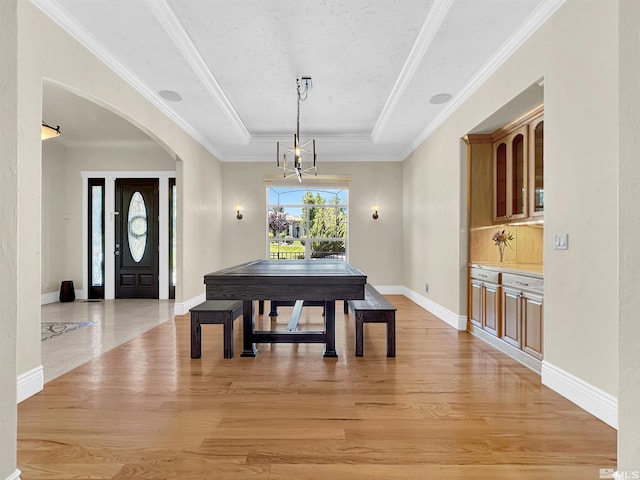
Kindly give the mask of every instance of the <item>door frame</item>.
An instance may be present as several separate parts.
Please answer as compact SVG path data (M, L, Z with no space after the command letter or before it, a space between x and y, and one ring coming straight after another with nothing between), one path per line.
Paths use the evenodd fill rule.
M115 224L114 220L115 204L115 179L120 178L157 178L159 182L159 240L159 299L169 299L169 213L168 208L161 208L169 203L169 179L176 176L176 171L81 171L82 182L83 224L82 230L83 240L83 288L77 298L87 298L88 284L88 178L104 178L105 182L104 220L105 250L105 274L104 299L115 299L115 257L113 253L115 249Z

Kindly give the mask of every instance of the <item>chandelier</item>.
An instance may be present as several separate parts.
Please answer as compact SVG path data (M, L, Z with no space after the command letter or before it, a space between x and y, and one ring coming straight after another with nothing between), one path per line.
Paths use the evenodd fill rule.
M303 143L300 142L300 102L307 100L308 92L312 85L312 78L303 76L301 79L296 79L297 91L297 112L296 129L292 145L281 143L284 150L282 157L282 163L280 156L280 142L277 142L277 167L283 169L284 178L296 175L299 181L302 182L302 174L317 175L316 168L316 162L315 139L309 140ZM313 155L313 164L306 167L303 166L303 154ZM307 148L311 145L312 149Z

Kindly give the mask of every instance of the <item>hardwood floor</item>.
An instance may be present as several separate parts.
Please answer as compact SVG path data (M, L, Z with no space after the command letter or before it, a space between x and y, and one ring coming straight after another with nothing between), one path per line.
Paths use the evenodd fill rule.
M402 296L386 296L397 308L397 358L386 358L385 325L365 324L364 358L354 357L354 320L336 307L338 359L322 358L323 345L260 344L257 358L241 358L241 318L235 321L235 359L222 359L222 325L203 325L202 359L190 360L189 316L177 317L46 384L44 391L18 405L18 463L23 479L154 479L296 480L307 479L360 480L380 479L517 480L584 480L600 478L598 469L616 466L616 431L540 384L540 376L465 332L455 331ZM322 324L321 308L308 308L304 311L300 326L315 329ZM279 327L286 328L286 308L281 308ZM266 313L260 321L269 322Z

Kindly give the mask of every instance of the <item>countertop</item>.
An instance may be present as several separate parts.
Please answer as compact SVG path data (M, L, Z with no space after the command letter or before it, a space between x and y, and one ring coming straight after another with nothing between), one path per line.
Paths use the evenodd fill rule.
M543 271L543 265L539 264L505 263L501 264L497 263L484 263L480 264L474 263L470 263L469 266L473 268L479 268L497 272L527 275L531 277L543 279L544 278Z

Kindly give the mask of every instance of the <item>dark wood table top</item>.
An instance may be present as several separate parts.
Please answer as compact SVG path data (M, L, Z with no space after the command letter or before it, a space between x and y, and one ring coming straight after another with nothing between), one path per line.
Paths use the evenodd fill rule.
M261 259L234 266L204 275L205 284L224 283L237 280L250 281L255 279L261 281L268 277L271 283L278 283L280 279L288 283L293 280L300 281L310 280L315 283L318 279L336 279L341 283L366 283L366 275L357 268L342 260L325 259L309 260L271 260Z
M245 300L249 299L290 300L306 299L311 300L358 299L364 298L364 286L367 276L357 268L342 260L325 259L309 260L269 260L261 259L217 271L204 276L208 299L232 298Z

